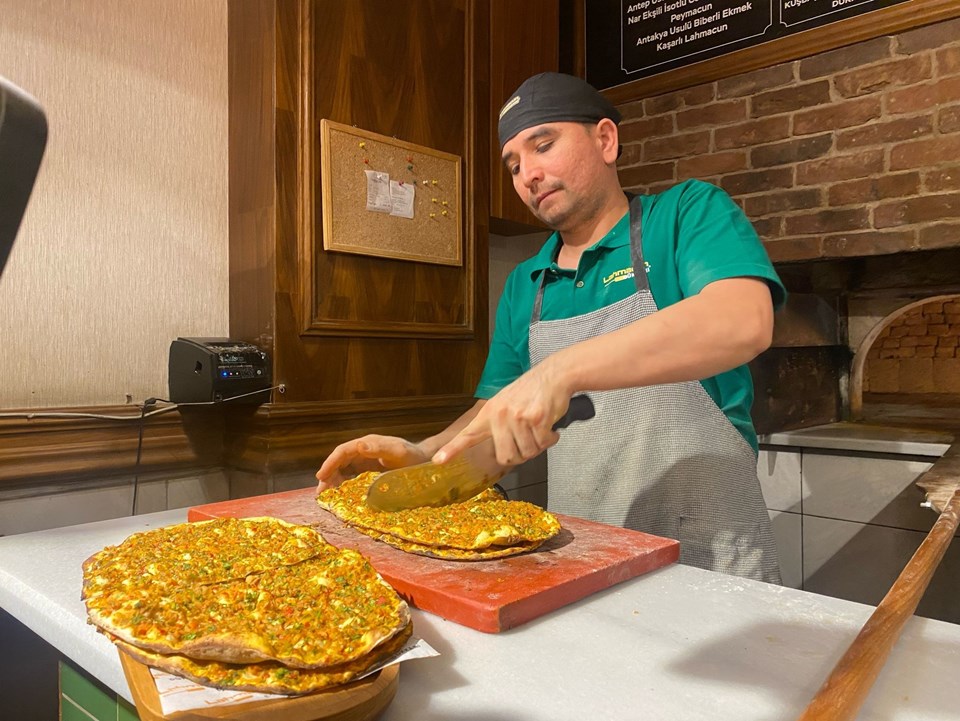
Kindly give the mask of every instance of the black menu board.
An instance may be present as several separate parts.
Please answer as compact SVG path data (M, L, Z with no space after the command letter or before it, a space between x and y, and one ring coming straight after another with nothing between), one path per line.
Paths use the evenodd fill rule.
M728 53L909 1L905 0L585 0L585 25L586 79L597 88L604 89L724 55Z

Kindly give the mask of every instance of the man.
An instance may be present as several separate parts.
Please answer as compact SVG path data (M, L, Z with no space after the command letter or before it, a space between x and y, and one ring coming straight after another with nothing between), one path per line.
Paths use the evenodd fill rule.
M751 422L752 384L746 363L770 345L774 308L785 301L785 291L755 232L731 198L713 185L688 180L660 194L627 199L617 176L619 112L591 86L572 76L548 72L526 80L501 109L498 129L503 161L521 198L538 218L555 230L537 256L520 264L508 278L499 307L488 359L477 390L478 403L443 432L416 445L395 437L369 436L338 446L317 473L321 488L339 482L339 468L370 458L383 467L395 467L430 459L440 463L488 437L493 439L499 464L515 465L548 449L548 509L681 540L682 563L771 582L780 580L773 535L756 474L756 435ZM594 400L596 417L563 430L563 441L550 427L566 410L571 395L585 392Z

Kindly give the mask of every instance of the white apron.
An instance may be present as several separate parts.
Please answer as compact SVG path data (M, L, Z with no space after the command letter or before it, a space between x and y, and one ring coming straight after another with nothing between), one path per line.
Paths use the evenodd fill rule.
M548 450L548 508L552 511L676 539L680 541L680 563L768 582L780 583L779 565L770 520L761 494L754 451L697 381L589 393L596 410L596 418L566 427L558 444ZM567 346L615 330L657 311L644 269L641 242L641 207L639 197L630 202L630 234L636 293L612 305L568 319L547 321L540 320L546 271L542 274L529 329L530 362L534 365Z

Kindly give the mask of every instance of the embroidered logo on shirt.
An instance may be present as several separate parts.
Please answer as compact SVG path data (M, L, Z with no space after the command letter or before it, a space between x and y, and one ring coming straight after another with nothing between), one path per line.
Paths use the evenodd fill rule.
M633 267L628 267L614 272L608 276L604 277L602 282L604 286L624 280L631 279L634 277L634 271Z

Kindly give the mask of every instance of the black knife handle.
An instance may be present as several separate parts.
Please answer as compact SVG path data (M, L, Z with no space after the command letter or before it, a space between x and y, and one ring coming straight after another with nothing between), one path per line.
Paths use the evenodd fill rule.
M595 416L595 409L592 401L589 396L582 394L571 398L568 407L567 412L553 425L552 429L556 431L566 427L575 421L589 420Z

